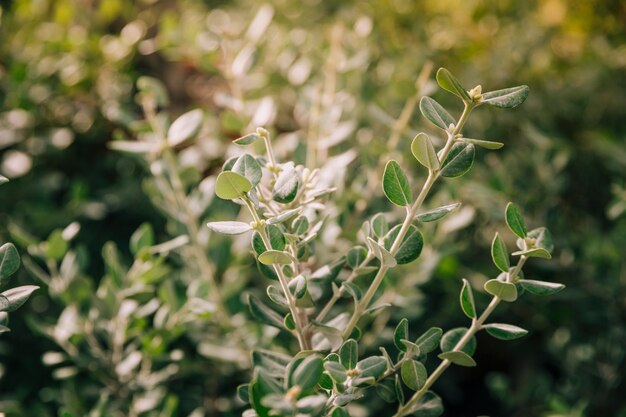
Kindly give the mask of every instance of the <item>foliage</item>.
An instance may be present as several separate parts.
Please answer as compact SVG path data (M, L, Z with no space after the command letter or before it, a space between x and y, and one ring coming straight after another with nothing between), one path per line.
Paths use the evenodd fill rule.
M246 175L265 151L255 126L266 126L275 149L275 159L321 170L316 181L335 191L320 198L324 223L308 246L312 267L334 259L322 272L344 280L370 253L367 239L354 243L365 220L371 220L370 237L388 252L401 227L390 228L407 210L388 203L381 182L386 161L395 160L411 184L437 163L431 150L442 148L441 131L417 111L422 95L432 96L455 119L454 101L466 97L450 74L499 89L521 79L533 90L522 108L510 112L486 106L473 114L461 144L473 146L472 174L435 184L410 233L421 256L397 259L373 298L375 307L393 303L363 318L367 330L358 341L360 359L381 355L378 346L395 353L394 330L407 316L407 334L416 335L427 329L465 327L457 308L459 289L474 287L476 312L482 312L484 285L496 267L490 266L488 244L497 232L505 248L515 248L519 229L502 210L509 198L517 201L530 225L545 225L554 233L556 250L549 261L537 257L525 267L524 292L549 293L560 287L535 283L540 278L569 285L551 301L503 303L493 314L495 323L526 322L530 337L503 345L486 334L503 335L497 328L478 333L474 359L480 366L469 370L452 368L435 385L450 415L623 415L623 302L624 192L623 109L625 101L622 6L619 1L590 0L573 6L561 0L521 2L308 2L277 1L266 6L252 1L96 2L14 0L0 3L0 171L12 180L0 194L2 241L14 241L25 266L14 275L15 282L42 285L30 302L12 314L11 331L0 338L0 409L8 415L129 415L143 409L142 415L241 415L242 403L234 397L235 386L249 380L253 359L244 354L254 348L284 346L276 361L298 348L288 333L252 320L247 305L280 298L282 290L270 266L256 263L249 251L250 233L223 237L203 225L228 219L225 230L248 230L252 218L213 195L221 167ZM139 304L129 315L124 347L141 354L141 365L120 379L114 371L123 356L111 356L112 325L130 300ZM358 414L387 415L391 410L381 399L396 389L387 382L373 394L349 405ZM284 250L278 229L310 230L318 225L298 211L288 220L267 227L273 250ZM47 333L72 308L80 325L68 343L61 345ZM145 90L155 89L157 124L145 120ZM329 315L352 309L352 287L344 291ZM403 369L411 388L419 386L421 368L411 362ZM120 283L109 279L112 248L117 247ZM147 290L140 295L102 289L130 287L140 282ZM137 270L156 264L157 277L147 283ZM74 279L57 279L65 263L79 269ZM372 269L360 268L355 282L364 286L372 279ZM86 324L97 330L98 345L86 343ZM230 320L219 319L216 285ZM158 312L139 317L137 310L158 303ZM472 155L472 148L456 146L459 161ZM253 242L254 255L268 249L259 236ZM158 253L158 242L177 243L169 253ZM438 399L426 393L420 402L437 408ZM433 75L430 61L453 70ZM437 79L450 94L434 94ZM232 165L244 152L250 154L236 169ZM95 302L106 293L110 309ZM480 148L503 148L498 157ZM164 316L172 327L162 336ZM65 361L56 363L51 352L60 353ZM136 248L154 246L149 256ZM290 200L284 192L267 197ZM80 351L69 357L62 346ZM426 372L437 360L429 354ZM107 386L112 374L120 386ZM513 233L503 230L504 223L513 224ZM163 368L173 373L159 380ZM498 140L486 144L480 135ZM293 291L305 288L297 279ZM293 189L285 176L285 192ZM70 252L79 261L64 260ZM464 314L472 313L466 298Z

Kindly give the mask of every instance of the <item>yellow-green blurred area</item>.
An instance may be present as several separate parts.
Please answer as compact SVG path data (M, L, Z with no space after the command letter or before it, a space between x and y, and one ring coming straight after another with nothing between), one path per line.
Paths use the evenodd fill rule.
M340 154L349 159L349 168L338 173L344 187L335 195L329 230L335 230L326 250L339 253L353 241L362 222L378 211L393 212L379 185L385 161L399 157L416 185L427 175L410 156L410 142L417 131L427 131L440 146L435 129L415 110L394 144L388 144L406 101L416 94L416 81L425 66L446 67L469 89L480 84L484 91L525 84L531 88L528 100L514 111L478 108L466 128L466 136L505 142L502 151L480 151L469 175L439 184L428 207L460 200L464 211L444 226L425 226L426 249L419 260L389 274L388 289L397 295L383 325L360 344L373 352L386 343L400 317L408 316L415 335L433 325L448 328L467 325L457 303L461 277L479 283L495 273L488 249L495 229L503 231L505 202L515 201L532 227L547 225L555 239L554 259L530 264L526 276L567 284L567 289L551 299L527 298L499 310L494 319L528 328L529 336L511 343L478 337L477 368L449 370L434 387L447 406L444 416L539 417L626 416L626 2L619 0L382 0L362 1L280 0L275 1L175 0L0 0L0 173L12 180L0 188L0 242L14 241L24 259L14 284L34 283L42 287L25 306L10 315L12 332L0 335L0 412L8 417L239 416L245 406L235 398L236 386L249 380L248 349L271 346L271 338L249 317L242 293L265 291L246 241L210 236L205 250L230 311L251 334L242 351L229 349L229 333L215 324L210 309L202 310L200 296L190 305L190 290L203 295L203 280L186 269L184 255L159 265L132 296L144 310L127 314L125 280L137 271L127 270L138 255L129 247L129 238L142 223L151 223L157 243L179 236L180 224L163 214L152 178L155 167L136 155L111 150L111 141L134 141L143 115L136 96L138 77L150 76L163 82L170 99L162 108L173 119L193 107L204 110L204 125L195 142L174 150L186 191L207 190L226 159L235 155L230 141L262 125L276 136L278 157L304 163L307 141L313 135L326 146L317 156L321 164ZM199 214L199 222L234 219L235 206L213 200ZM433 70L424 91L458 115L462 109L455 97L436 87ZM393 409L374 397L355 408L354 416L391 416ZM116 292L99 284L117 276ZM46 270L51 280L36 274Z

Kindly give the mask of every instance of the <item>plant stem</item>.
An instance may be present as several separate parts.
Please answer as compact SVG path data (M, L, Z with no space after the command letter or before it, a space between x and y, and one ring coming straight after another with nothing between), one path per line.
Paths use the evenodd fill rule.
M318 315L314 321L321 322L330 311L334 305L341 297L345 291L346 286L340 286L337 291L335 291L332 297L328 302L323 309ZM373 258L374 260L374 255L369 251L365 259L354 269L345 282L350 284L358 276L357 272L359 268L366 266Z
M412 396L403 406L399 407L394 417L402 417L410 414L415 411L413 409L419 400L437 380L452 363L448 360L443 360L435 370L431 374L426 381L423 387ZM461 351L471 339L482 327L484 323L501 301L501 298L494 296L489 304L478 319L474 319L468 330L451 351ZM507 274L507 282L513 282L519 273L528 257L522 256L513 271Z
M201 276L206 277L208 281L212 298L219 314L225 318L230 316L222 298L219 287L214 275L214 270L207 258L204 247L198 238L199 232L197 219L189 209L189 205L187 201L187 196L181 179L178 173L178 169L175 157L172 151L167 145L167 137L161 125L157 119L154 107L149 103L144 103L144 110L147 118L153 130L162 144L162 150L161 155L165 164L169 179L165 181L171 185L172 195L179 210L179 220L185 228L190 239L190 246L191 252Z
M311 350L310 341L305 331L307 324L307 316L302 314L300 309L296 306L296 302L288 287L288 280L280 266L272 265L276 273L282 290L288 303L288 307L293 318L296 327L295 332L301 350ZM244 196L242 199L250 212L256 224L259 225L256 229L262 239L267 250L272 250L271 242L267 234L265 222L262 222L253 206L247 197Z
M390 249L390 253L395 256L401 245L413 222L417 212L425 200L433 185L440 176L440 171L429 170L429 174L421 190L413 204L409 208L407 205L407 213L400 230ZM378 271L366 293L357 305L351 318L343 333L343 337L347 338L351 333L384 279L386 273L390 268L383 264ZM456 135L460 133L470 114L475 105L466 103L458 122L453 130L448 132L448 138L444 147L441 152L440 160L444 161L455 143Z

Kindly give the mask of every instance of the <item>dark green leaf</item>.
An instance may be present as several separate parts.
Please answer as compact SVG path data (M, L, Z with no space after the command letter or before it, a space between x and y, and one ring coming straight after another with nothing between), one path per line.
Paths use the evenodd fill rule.
M303 215L298 217L292 222L291 228L292 228L294 234L298 235L302 235L306 233L309 229L309 222L307 217Z
M505 340L512 340L520 338L526 335L528 331L522 328L512 325L508 324L496 323L490 323L482 326L490 335L498 339Z
M419 347L422 354L426 354L436 349L439 344L442 337L443 332L441 328L432 327L418 338L415 343Z
M355 246L349 250L346 256L346 260L348 265L353 269L357 268L363 261L367 255L367 249L362 246Z
M455 121L451 115L437 102L433 99L429 97L425 96L420 101L419 107L422 114L425 117L430 121L436 126L444 130L447 130L451 124L455 124Z
M387 369L388 362L384 357L378 356L373 356L362 360L357 363L356 367L360 372L359 376L363 378L373 377L377 379L382 376Z
M324 368L331 378L337 382L341 383L345 382L347 378L346 371L345 367L341 363L330 361L324 362Z
M249 145L257 141L260 137L256 133L253 133L246 135L234 140L233 143L234 143L241 146Z
M303 393L312 392L318 383L324 369L324 364L322 358L317 355L312 355L305 358L295 369L290 379L291 379L292 386L297 385L301 388Z
M411 145L411 151L414 156L422 165L431 170L439 169L440 165L438 158L433 145L429 137L424 133L418 133L414 138Z
M420 256L423 246L423 237L417 226L411 225L398 250L395 255L396 260L398 264L406 264L411 262ZM393 244L401 229L401 225L397 225L390 230L384 240L384 246L386 250L390 251Z
M403 318L398 324L394 332L394 343L397 348L401 351L406 351L406 346L402 342L402 340L409 340L408 319Z
M411 359L404 362L401 367L401 376L404 383L412 390L417 391L423 387L425 382L427 378L427 371L423 364L420 362Z
M444 217L461 206L461 202L439 207L417 215L416 219L422 222L430 222L438 220Z
M305 277L302 275L298 275L289 282L288 287L293 296L297 299L301 299L306 294L307 290L307 283Z
M473 164L475 153L475 149L474 145L465 143L455 143L452 147L448 155L442 163L441 174L442 176L450 178L462 176L470 170Z
M249 397L249 385L247 384L242 384L237 387L237 394L239 399L246 404L250 402Z
M501 281L496 279L493 279L486 282L484 286L485 291L492 295L496 296L507 302L511 302L517 300L517 289L515 285L511 283Z
M509 259L508 250L504 242L500 237L498 233L496 233L492 242L491 253L492 259L494 263L500 270L504 272L508 272L510 265Z
M407 206L412 204L413 199L411 189L407 178L397 162L395 160L391 160L386 165L383 177L383 190L388 199L393 203L399 206Z
M482 102L500 108L515 108L525 101L529 93L529 87L525 85L488 92L482 94L483 97Z
M376 391L379 397L388 403L394 403L397 401L397 397L393 380L389 378L387 378L375 385Z
M506 222L509 227L518 237L522 239L526 238L528 232L523 218L518 207L514 203L509 202L506 207Z
M468 93L460 83L448 70L444 68L440 68L437 72L436 77L437 82L440 87L454 94L460 98L465 102L470 102L472 101Z
M549 282L533 280L528 280L524 279L518 282L525 290L535 295L543 296L547 296L555 294L561 291L565 288L565 285L558 283Z
M378 213L372 218L371 223L372 230L374 234L377 238L381 238L385 236L389 229L388 223L383 213Z
M4 291L1 295L7 299L8 305L7 307L2 309L4 311L10 312L14 311L23 305L28 299L33 292L39 288L38 286L28 285L14 288Z
M460 351L448 351L450 352L445 352L438 355L439 358L443 360L447 360L457 365L467 367L472 367L476 366L476 363L472 357L465 353Z
M143 248L147 248L154 245L154 232L152 227L150 223L143 223L132 235L130 239L130 249L132 253L136 256Z
M262 323L277 327L283 329L283 320L279 314L266 305L256 297L252 295L248 295L248 303L250 311L253 317L258 321Z
M412 417L439 417L443 412L443 405L440 397L431 391L427 391L419 400L416 405L412 409Z
M466 316L472 319L476 318L476 311L473 293L470 283L465 279L463 279L463 286L460 295L460 301L461 307Z
M353 369L356 367L358 359L358 345L357 341L353 339L349 339L342 345L339 351L339 355L341 364L347 369Z
M442 352L446 352L453 351L456 346L466 333L467 333L468 329L464 327L461 327L452 329L445 333L441 339L440 346ZM475 337L472 337L465 345L461 350L470 356L474 354L476 350L477 344Z
M8 282L8 278L14 273L16 272L20 265L20 257L18 252L15 246L11 243L6 243L0 247L0 287L2 287Z
M235 163L232 168L232 172L235 172L243 176L249 180L253 188L261 181L262 177L262 170L261 166L254 157L248 154L244 154L239 157Z

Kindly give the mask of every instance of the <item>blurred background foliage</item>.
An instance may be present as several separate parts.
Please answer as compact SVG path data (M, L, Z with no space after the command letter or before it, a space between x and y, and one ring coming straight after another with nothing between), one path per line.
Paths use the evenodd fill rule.
M0 409L8 416L192 416L239 415L243 405L235 399L235 387L249 377L248 349L269 345L275 334L251 321L242 300L244 291L261 292L264 282L246 248L248 242L209 235L203 223L222 218L234 208L212 198L214 175L226 158L241 153L230 142L260 124L274 132L279 159L291 156L304 163L307 143L316 150L307 162L321 167L339 189L327 209L329 217L317 247L320 253L344 255L368 214L391 209L380 192L381 165L391 156L402 159L416 130L433 131L414 110L405 126L396 119L415 94L433 94L444 103L453 103L453 97L437 91L431 79L417 92L416 78L432 64L449 68L467 87L481 83L487 90L528 83L532 93L524 105L512 113L480 108L465 132L507 143L498 154L481 152L472 175L440 185L427 205L462 200L464 208L438 226L424 226L427 244L419 261L393 271L387 281L395 307L376 317L362 343L372 348L387 343L402 311L421 331L432 325L451 327L463 323L456 301L461 278L466 276L477 287L494 274L489 258L489 239L504 223L502 213L507 200L517 202L533 226L546 224L555 236L556 260L532 264L527 274L569 286L552 301L532 300L501 309L500 315L531 330L530 336L509 345L479 337L478 368L452 370L435 386L447 407L445 416L626 416L626 350L626 122L626 4L619 0L473 0L273 1L186 0L172 1L2 0L0 6L0 173L12 179L0 192L0 238L17 244L25 262L16 281L43 286L25 307L12 315L11 331L0 339ZM173 118L192 108L204 109L204 125L195 140L173 149L169 166L145 154L111 150L113 141L132 141L146 130L135 81L146 74L162 82L170 99L160 107ZM209 281L218 283L229 319L221 319ZM354 415L385 415L385 405L372 402L356 410ZM418 180L425 174L407 158L404 163ZM167 188L177 177L183 189ZM190 206L183 219L178 213L182 206Z

